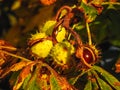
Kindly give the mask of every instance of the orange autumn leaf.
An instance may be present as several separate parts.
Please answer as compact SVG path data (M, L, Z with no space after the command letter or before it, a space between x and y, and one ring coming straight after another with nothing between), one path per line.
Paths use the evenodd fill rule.
M116 73L120 73L120 64L116 64L115 67L116 65L116 72L115 70Z
M116 73L120 73L120 57L115 65L116 69L115 71Z
M57 1L55 0L40 0L40 3L44 5L50 5L54 3L55 2Z
M18 77L16 84L13 88L13 90L18 90L21 86L23 83L25 79L31 72L31 70L33 66L35 63L32 63L23 68Z
M22 62L17 63L13 65L10 69L12 70L10 71L17 71L30 64L33 63L32 61L28 62L22 61Z
M6 69L8 70L4 70L0 75L0 78L2 78L8 74L12 71L16 71L20 70L24 67L32 63L35 63L31 61L29 62L22 61L20 62L15 64L8 68Z

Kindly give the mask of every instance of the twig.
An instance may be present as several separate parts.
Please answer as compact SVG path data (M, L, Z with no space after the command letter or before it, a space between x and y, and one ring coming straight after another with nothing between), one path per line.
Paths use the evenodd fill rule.
M89 45L92 45L91 35L89 25L86 21L86 25L88 37L88 41Z
M18 58L25 61L32 61L21 56L15 55L17 54L10 53L6 51L2 50L0 50L0 52L4 53L13 57Z
M14 51L18 50L14 47L8 46L0 46L1 49L6 49Z
M102 2L102 5L107 5L111 4L116 5L120 5L120 3L118 2Z

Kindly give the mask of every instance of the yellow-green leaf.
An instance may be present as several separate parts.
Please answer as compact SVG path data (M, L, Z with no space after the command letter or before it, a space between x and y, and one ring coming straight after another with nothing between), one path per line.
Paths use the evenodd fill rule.
M29 83L26 83L25 87L24 85L24 90L42 90L42 86L40 84L42 81L40 78L39 74L41 73L40 70L41 65L39 63L38 65L37 63L36 68L34 68L34 70L31 74L31 76L28 82Z
M50 82L51 90L61 90L61 88L56 79L52 74L50 77Z
M118 80L116 79L118 78L116 78L112 75L100 67L98 66L93 66L93 69L97 71L99 74L100 72L100 74L107 82L108 83L114 88L117 90L120 90L120 81Z
M86 19L86 20L88 23L93 21L94 19L95 21L96 16L97 18L98 13L96 9L94 7L84 3L85 2L81 2L81 6L80 6L84 11Z
M22 85L22 89L26 89L25 88L29 81L32 75L31 76L31 72L25 79Z
M91 80L88 80L86 85L85 86L84 90L92 90L92 84Z
M92 80L92 89L95 90L99 90L99 87L95 78Z

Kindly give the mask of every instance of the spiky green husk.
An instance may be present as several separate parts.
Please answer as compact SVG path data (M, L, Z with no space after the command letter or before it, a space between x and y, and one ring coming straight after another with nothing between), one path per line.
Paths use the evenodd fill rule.
M51 55L53 59L57 64L62 66L63 65L69 64L71 61L70 60L71 56L75 51L74 47L67 41L63 41L65 42L61 42L57 43L52 49L51 52L50 56Z
M46 38L48 36L44 33L37 32L34 34L32 34L30 40L36 40L37 39Z
M34 42L36 43L33 43L33 44L31 48L31 50L32 54L38 56L39 58L43 58L47 57L53 45L53 44L51 40L47 40L46 37L47 39L47 37L46 33L36 32L38 33L36 33L32 35L31 36L30 41L33 42ZM38 40L39 40L44 38L45 40L37 42L35 41Z
M44 58L48 56L50 51L53 46L53 44L51 40L45 40L36 44L31 47L31 52L36 55L40 58Z
M53 29L56 23L56 21L50 20L46 22L43 27L40 31L46 33L48 35L52 35Z
M60 26L58 28L58 32L56 38L58 42L62 42L65 38L66 31L64 27Z

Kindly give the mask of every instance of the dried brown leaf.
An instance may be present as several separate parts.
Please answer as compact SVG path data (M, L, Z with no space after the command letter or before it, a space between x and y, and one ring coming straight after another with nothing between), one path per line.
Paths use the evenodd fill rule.
M4 40L0 40L0 50L5 49L3 50L11 51L15 51L17 49L11 45L11 44Z
M16 49L16 48L12 46L12 45L7 42L3 40L0 40L0 68L2 68L3 64L4 64L8 61L9 61L10 56L5 54L6 53L2 52L3 50L6 51L11 51L9 52L17 50Z

